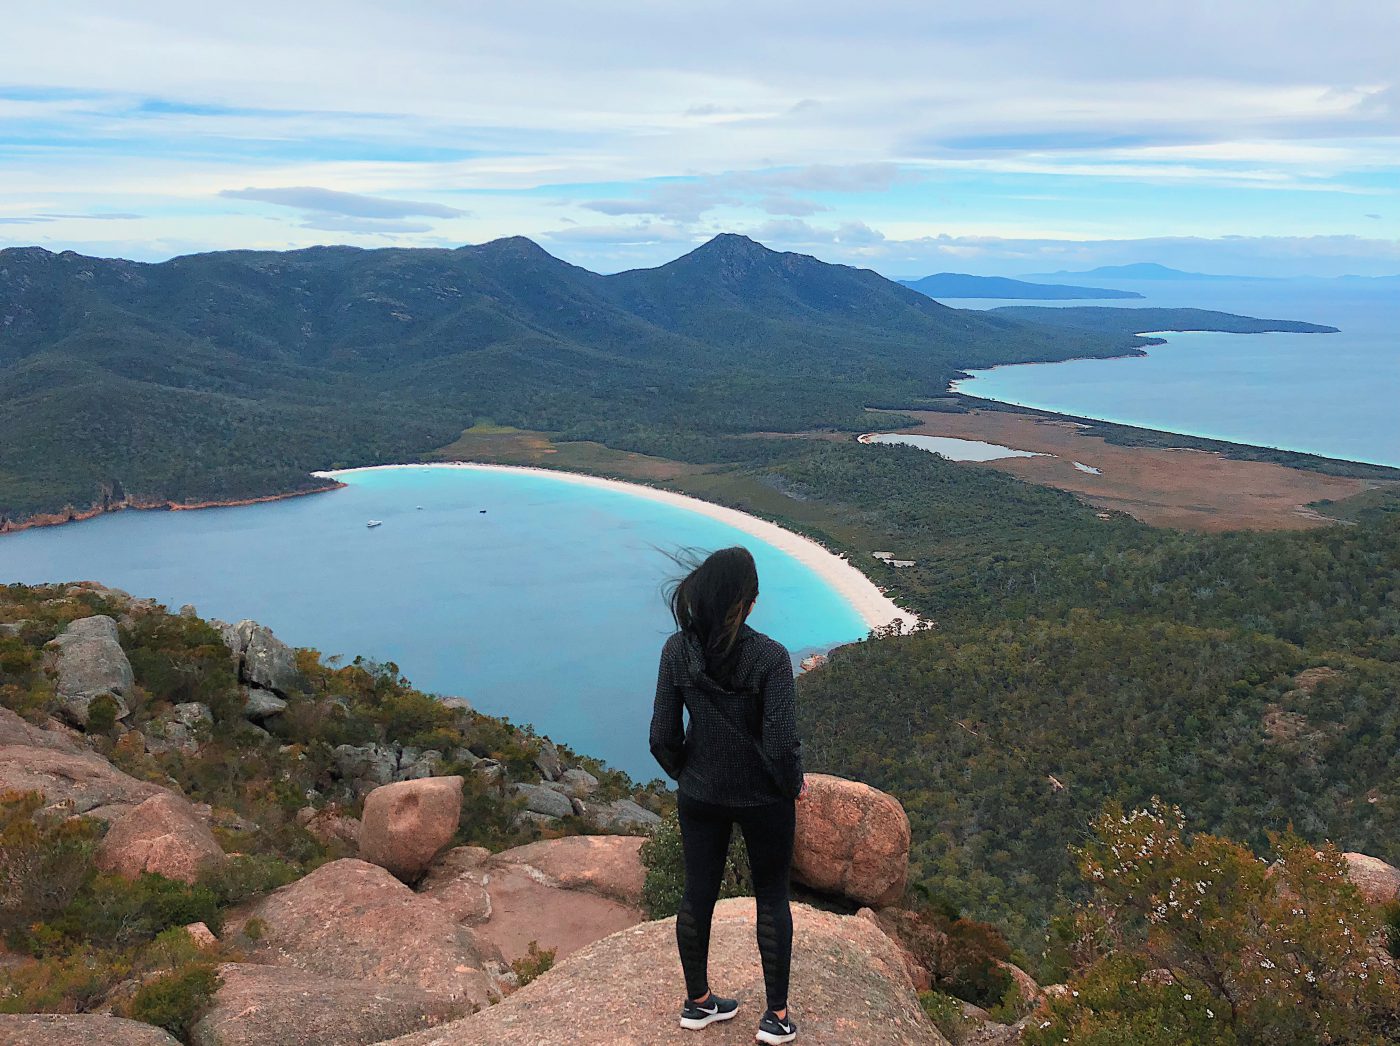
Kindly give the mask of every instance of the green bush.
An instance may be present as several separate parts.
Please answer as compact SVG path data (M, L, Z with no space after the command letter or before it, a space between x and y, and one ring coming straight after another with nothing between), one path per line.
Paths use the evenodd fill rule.
M43 812L45 800L38 792L0 794L0 935L11 938L65 910L88 878L100 831L98 823L87 818L71 818Z
M953 996L937 991L927 991L919 993L919 1000L924 1013L940 1032L952 1043L956 1044L962 1041L970 1021L964 1016L961 1001Z
M684 858L678 816L673 812L654 828L652 835L642 846L640 854L646 873L641 903L651 919L665 918L677 914L684 890ZM721 898L752 895L751 876L747 853L741 834L736 830L732 837L720 894Z
M115 698L107 694L101 694L90 701L87 712L86 732L95 735L110 735L115 726L118 716L119 706Z
M250 854L239 854L221 866L211 869L202 876L200 882L211 891L220 908L227 908L272 891L296 880L301 873L295 866L274 856Z
M149 941L168 928L203 922L216 932L220 924L219 902L214 890L203 884L192 885L146 872L133 881L110 873L94 876L61 915L52 920L52 927L66 938L76 941L86 940L101 946L129 946Z
M1400 989L1394 971L1379 963L1369 943L1381 922L1347 877L1345 862L1335 846L1306 843L1291 834L1272 838L1278 859L1271 865L1237 842L1203 833L1187 836L1181 810L1154 800L1150 809L1128 812L1113 804L1093 823L1094 835L1077 854L1084 878L1096 889L1100 917L1109 920L1118 938L1115 950L1070 979L1071 995L1052 1002L1046 1022L1027 1035L1028 1046L1048 1046L1065 1041L1118 1046L1173 1046L1177 1044L1374 1043L1392 1041L1400 1011Z
M553 948L541 949L537 941L533 940L528 943L526 954L512 961L511 967L517 978L518 984L521 988L553 967L557 950Z
M80 946L68 952L0 970L0 1013L67 1012L88 1012L97 1007L117 983L129 976L132 969L131 957L124 952Z
M221 982L212 964L193 961L178 968L167 975L148 981L139 989L126 1011L130 1017L162 1028L183 1041L187 1041L191 1027L207 1009Z

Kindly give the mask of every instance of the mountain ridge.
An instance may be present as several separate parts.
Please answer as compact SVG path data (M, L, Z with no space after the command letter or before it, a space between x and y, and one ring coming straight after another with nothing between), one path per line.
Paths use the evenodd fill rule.
M0 522L92 506L118 488L144 502L236 500L299 489L312 470L414 458L446 444L480 419L643 451L696 445L696 435L727 440L753 430L792 431L821 426L860 431L866 403L919 405L939 396L965 367L1121 353L1124 339L947 308L870 270L830 265L728 233L663 266L604 276L564 262L522 236L455 248L310 248L294 251L209 252L149 264L24 248L0 250L0 427L14 436L0 447Z

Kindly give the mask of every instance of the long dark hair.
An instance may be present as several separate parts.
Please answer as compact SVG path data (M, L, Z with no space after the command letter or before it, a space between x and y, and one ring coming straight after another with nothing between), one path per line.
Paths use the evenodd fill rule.
M677 629L698 641L712 669L726 665L734 649L751 605L758 595L758 577L755 562L750 552L741 545L714 551L698 563L699 555L691 549L671 557L689 573L670 584L668 601Z

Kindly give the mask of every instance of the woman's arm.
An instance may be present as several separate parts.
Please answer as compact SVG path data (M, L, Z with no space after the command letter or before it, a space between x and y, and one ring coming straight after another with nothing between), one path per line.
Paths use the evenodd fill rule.
M790 657L780 645L762 685L763 699L763 724L762 743L770 764L778 775L777 786L787 798L794 799L801 793L804 782L800 740L797 733L795 684Z
M673 779L678 779L685 761L684 734L682 715L684 704L680 689L676 682L674 636L663 648L660 660L653 712L650 728L650 750L665 772Z

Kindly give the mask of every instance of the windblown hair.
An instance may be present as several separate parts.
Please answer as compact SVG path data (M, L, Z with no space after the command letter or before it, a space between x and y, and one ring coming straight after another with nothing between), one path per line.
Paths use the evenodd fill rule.
M698 555L690 551L672 558L689 572L670 586L668 601L677 629L697 640L705 653L707 662L712 669L726 664L734 648L750 607L759 592L756 565L750 552L741 545L715 551L697 564Z

